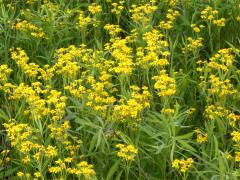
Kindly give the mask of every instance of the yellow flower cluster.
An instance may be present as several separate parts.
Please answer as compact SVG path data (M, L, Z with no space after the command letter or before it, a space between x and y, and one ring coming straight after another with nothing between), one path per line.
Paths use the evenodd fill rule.
M17 49L10 49L11 57L16 63L18 66L27 76L31 78L35 78L39 79L46 80L46 81L51 79L54 75L54 69L49 67L49 65L45 65L43 68L39 67L39 65L35 63L28 63L30 59L24 50L20 48L15 48Z
M50 109L46 107L46 103L44 99L40 97L40 93L38 88L41 86L41 83L34 83L37 89L36 90L32 87L24 84L25 83L21 83L21 84L12 88L9 99L18 101L22 99L24 99L28 105L26 111L25 109L24 114L29 116L31 118L29 119L37 120L41 119L46 116L50 113ZM43 91L41 93L45 94L47 92Z
M236 162L240 162L240 152L235 152L235 160Z
M38 73L38 69L39 67L38 65L34 63L29 63L28 65L29 58L26 53L25 51L20 48L15 48L17 49L10 49L11 55L11 57L23 71L26 74L30 77L36 77Z
M233 95L237 93L237 90L235 90L232 84L231 84L229 79L227 79L223 81L220 80L220 78L214 75L210 75L210 81L209 79L211 86L208 90L208 91L211 95L215 95L220 98L226 97L228 95Z
M62 96L62 92L55 90L50 90L49 94L48 94L46 102L48 106L48 107L52 107L50 112L51 114L51 119L54 121L58 121L62 119L64 117L65 113L66 104L67 98L66 96Z
M201 144L206 143L208 140L208 134L206 133L204 133L198 128L194 130L197 135L197 142Z
M218 14L218 11L217 10L213 10L213 8L209 6L208 6L202 11L201 12L201 18L203 19L211 22L215 25L219 27L224 27L225 25L226 19L224 18L216 19Z
M106 44L105 49L110 51L113 58L114 58L116 66L114 66L111 70L118 74L124 74L128 75L132 73L134 64L133 61L132 52L132 48L128 46L128 42L127 39L122 39L118 38L116 39L112 39L113 42L110 44Z
M46 36L46 35L42 28L35 25L31 23L26 20L22 20L22 21L17 22L14 26L15 29L21 32L25 33L29 33L32 37L39 38L45 38Z
M169 9L166 16L166 20L164 21L160 21L160 25L159 25L161 29L164 29L169 30L173 28L174 22L179 15L180 15L179 11L171 9Z
M160 128L166 128L178 138L178 149L172 147L171 158L180 153L183 158L173 159L165 161L167 156L158 158L155 162L145 162L154 166L159 161L166 163L159 173L149 172L149 178L154 175L158 179L164 178L168 179L176 175L176 179L196 178L198 173L189 171L195 160L194 169L207 173L206 177L211 177L213 170L206 171L205 162L218 164L217 160L213 162L216 153L208 153L203 162L200 156L204 155L204 146L211 150L215 144L213 137L219 137L218 151L224 152L228 151L226 165L229 171L229 176L238 171L240 159L240 117L238 105L239 97L239 78L240 72L238 58L240 51L237 46L237 38L229 33L233 29L239 25L240 17L232 2L228 5L234 9L223 8L223 4L215 3L213 8L194 1L164 0L134 1L126 0L72 1L26 0L20 1L0 0L0 6L4 15L0 38L5 40L0 47L9 47L14 36L18 46L7 53L4 48L0 48L1 57L4 64L0 64L0 87L1 101L0 116L4 129L3 138L7 140L0 155L0 166L6 166L8 161L14 161L12 168L19 167L19 171L13 174L20 179L103 179L110 166L108 178L116 178L110 171L121 161L119 178L135 178L134 174L143 175L146 169L136 172L130 167L137 155L140 162L143 158L140 149L150 153L153 158L159 150L149 138L159 124L154 121L159 119L168 122L165 127L160 123ZM186 132L183 128L197 126L196 118L210 120L194 131ZM100 159L112 150L116 150L116 158L106 158L102 163ZM193 150L188 144L199 143L194 148L199 156L188 158ZM160 140L167 145L169 140L165 133L160 133ZM140 137L139 147L125 142L135 142L134 137ZM91 163L95 162L98 178ZM101 164L105 166L103 173L99 171ZM171 164L175 172L166 173L165 170L171 170ZM229 15L226 19L219 16L221 14ZM202 12L193 11L203 8ZM20 17L16 21L12 22L15 17ZM88 163L82 157L88 157ZM194 139L187 139L194 134ZM112 169L109 163L115 164ZM117 144L114 148L110 143ZM8 115L16 119L9 119ZM146 161L155 159L150 157ZM12 61L8 61L10 55ZM229 28L220 29L225 26ZM203 117L198 115L203 113Z
M146 42L146 46L145 48L139 47L137 49L137 53L136 51L137 59L136 57L137 63L141 68L145 68L149 69L151 67L160 67L165 66L169 64L168 59L168 58L170 54L168 50L168 42L164 40L163 39L163 34L161 34L158 30L154 29L151 30L153 31L147 32L145 33L143 38Z
M217 10L213 10L213 8L209 6L208 6L202 11L201 12L201 18L207 20L211 20L209 21L213 20L218 13L218 11Z
M167 2L170 7L172 7L176 5L179 1L180 0L165 0L163 1ZM186 2L185 1L185 3L186 3Z
M89 25L93 25L93 27L97 27L99 23L98 19L98 15L100 15L102 11L102 6L96 3L91 3L88 7L88 13L84 13L86 12L82 10L72 11L74 12L78 12L78 20L77 24L80 30L84 30L82 31L85 33L87 32L83 29L86 29ZM86 34L81 34L85 36Z
M234 131L231 133L232 139L234 142L240 142L240 132Z
M76 47L72 45L66 48L61 48L57 50L55 56L57 60L57 62L53 67L56 71L57 74L60 74L65 77L73 78L77 76L80 69L80 67L77 62L76 59L78 59L82 57L82 52L83 52L81 47L79 48Z
M232 140L235 144L234 143L235 151L235 160L236 162L240 162L240 153L239 149L240 141L240 132L235 130L231 133L232 139Z
M5 84L2 88L5 92L9 94L9 99L18 101L22 99L26 101L27 105L27 109L24 111L24 115L29 115L30 119L37 120L41 120L43 117L50 116L52 121L57 121L61 119L62 119L65 114L66 100L68 99L60 94L62 93L55 90L50 90L48 86L47 85L45 90L41 88L42 84L39 82L34 82L31 87L22 83L19 85L13 85L8 83L6 87ZM46 96L46 98L42 98L42 96Z
M7 66L9 65L3 64L5 65L0 65L0 83L4 83L9 80L8 79L8 78L12 71L12 69Z
M188 109L187 113L188 115L192 115L195 111L196 113L196 108L192 108Z
M108 109L108 107L112 106L115 101L115 98L112 96L110 94L107 90L112 88L112 84L109 81L110 76L107 74L103 74L100 78L102 77L102 81L101 79L100 82L96 82L92 77L92 82L90 82L91 86L92 87L85 91L88 93L87 98L88 99L87 106L92 107L94 111L98 112L99 111L103 113L105 112L106 113Z
M28 124L17 124L13 122L8 124L7 123L3 124L5 128L9 139L10 139L12 147L13 146L21 145L21 142L26 140L32 136L33 130Z
M128 11L132 14L131 18L132 18L134 22L145 25L147 24L151 21L153 14L157 9L157 6L154 5L149 3L145 3L144 5L132 5L130 10Z
M218 118L226 118L229 112L229 111L225 109L225 108L218 105L210 105L206 107L205 112L206 117L211 120L214 120Z
M10 161L10 156L9 158L10 152L10 150L6 149L5 149L1 151L0 154L0 166L2 167L3 166Z
M88 11L92 14L96 14L102 12L102 7L99 5L95 3L93 3L88 6Z
M74 96L74 97L82 100L84 97L85 92L86 94L86 86L85 88L82 84L83 80L79 79L80 80L75 80L68 85L64 87L64 89L69 91L72 96Z
M114 37L118 35L122 30L119 25L106 24L104 27L105 30L108 31L109 34Z
M182 48L182 50L184 53L191 52L198 49L203 46L203 38L200 37L195 40L190 37L189 38L188 36L187 41L186 47Z
M240 16L237 16L236 19L239 23L240 21Z
M40 172L36 172L32 175L29 173L23 173L22 171L18 171L20 172L17 172L17 176L22 179L30 180L31 179L36 180L42 177L41 173Z
M82 28L86 27L92 23L92 18L89 16L85 16L84 12L83 11L79 11L78 24L80 28Z
M154 85L154 89L158 91L157 92L158 96L162 97L167 96L171 96L175 94L176 90L176 83L174 78L168 76L168 73L167 75L166 70L162 70L161 72L160 70L160 74L159 76L155 76L152 78L156 81Z
M234 56L232 54L232 49L230 48L226 49L223 49L219 50L217 54L214 55L214 56L209 59L210 63L209 61L208 66L211 70L221 70L225 72L229 70L229 69L232 65L234 61Z
M235 127L237 122L240 122L240 115L236 115L235 113L230 113L228 116L229 121L229 125L233 127Z
M88 179L89 178L93 178L95 175L96 174L93 168L93 165L89 164L85 161L82 161L77 164L76 167L68 167L72 161L72 158L65 158L64 160L60 159L59 159L54 163L58 166L53 166L48 169L50 173L55 174L65 172L69 174L75 175L79 177L79 176L83 175L84 177Z
M117 144L116 147L120 150L117 152L117 156L124 160L129 161L133 161L135 157L138 153L138 150L132 145Z
M91 107L94 112L99 112L101 116L105 116L107 111L109 107L113 106L114 101L115 103L115 99L112 95L111 97L110 91L113 92L114 90L113 86L110 82L110 75L103 71L101 76L99 77L99 81L96 81L93 76L88 76L87 78L87 82L83 82L81 79L73 81L70 85L66 86L65 89L69 91L71 95L81 100L82 101L86 101L86 105L87 107ZM85 85L83 86L84 83L88 85L90 86L88 87Z
M27 124L17 124L14 122L10 122L8 123L4 123L4 126L6 129L7 134L12 146L15 147L17 151L23 155L22 161L25 165L26 164L30 162L30 156L37 162L39 162L40 158L47 157L47 158L51 158L57 156L58 153L56 147L49 145L46 147L35 142L36 140L37 142L37 135L34 134L36 130L32 128Z
M195 24L191 24L191 26L194 32L198 33L206 26L202 25L198 26Z
M118 18L120 16L122 11L123 11L124 7L124 5L123 5L125 2L125 0L119 0L121 1L112 3L112 7L111 12L117 15Z
M217 25L215 26L224 27L225 25L226 19L224 18L220 18L222 19L214 20L213 19L213 24Z
M175 109L167 108L163 108L161 111L161 113L168 115L174 114L175 113Z
M186 173L187 170L192 167L193 161L193 159L191 158L189 158L185 160L175 159L172 163L172 167L175 169L179 170L183 173Z
M129 99L125 100L127 99L123 98L119 100L119 104L115 105L113 111L113 120L124 122L130 119L133 119L139 121L141 116L140 116L144 109L150 107L150 101L151 95L149 92L147 87L143 87L140 89L139 87L135 86L131 86L130 88L132 91ZM130 122L134 124L136 122ZM139 92L142 91L142 93Z

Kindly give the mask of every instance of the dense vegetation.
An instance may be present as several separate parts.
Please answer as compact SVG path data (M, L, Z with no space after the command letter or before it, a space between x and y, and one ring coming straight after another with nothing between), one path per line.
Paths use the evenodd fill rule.
M235 180L240 179L240 53L240 0L94 0L0 0L0 179L98 179L103 180L120 179L129 180L142 179L151 180L172 179Z

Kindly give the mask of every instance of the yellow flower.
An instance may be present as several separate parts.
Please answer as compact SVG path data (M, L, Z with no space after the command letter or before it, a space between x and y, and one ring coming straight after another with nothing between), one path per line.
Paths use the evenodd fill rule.
M13 27L17 30L24 33L29 34L33 37L38 38L45 38L46 35L42 28L35 25L31 23L26 20L22 20L24 21L21 21L17 23L15 23L17 24Z
M120 15L124 8L124 4L125 0L120 0L119 2L115 2L111 4L112 6L111 12L117 15L118 17Z
M230 48L227 49L222 49L218 51L219 52L214 55L214 56L209 59L210 63L209 61L208 66L212 71L214 70L218 71L219 69L223 71L223 72L227 72L230 68L232 65L234 61L234 57L232 53L232 49Z
M232 84L231 84L229 79L223 80L225 81L220 80L220 78L218 78L218 77L214 75L210 75L210 82L211 86L208 90L208 92L212 95L216 95L220 98L226 97L228 95L232 95L237 94L237 90L235 90Z
M150 31L145 33L143 39L144 39L146 43L146 47L138 47L137 50L136 54L137 56L137 66L138 64L140 68L148 69L151 67L155 67L155 68L167 66L169 64L168 59L169 55L170 57L170 53L168 50L168 46L169 46L167 41L163 39L163 34L159 31L157 29L153 29Z
M231 154L227 152L225 155L227 159L232 159L232 155Z
M239 23L240 21L240 16L237 16L236 19Z
M132 5L130 11L128 11L132 14L131 19L132 17L133 21L138 23L145 24L149 23L151 19L154 12L155 11L157 10L157 6L153 5L149 3L146 3L142 5Z
M36 172L35 171L34 176L37 178L41 177L41 173L40 172Z
M179 15L180 15L179 11L171 9L168 9L166 17L166 20L164 21L160 21L159 27L162 29L164 29L169 30L173 28L174 22Z
M133 57L132 55L133 49L129 46L128 45L128 40L126 39L115 38L110 40L112 42L105 45L105 50L110 52L114 62L113 62L115 66L109 70L111 73L112 71L118 74L130 75L134 69Z
M132 86L130 87L132 91L130 95L129 99L123 98L120 99L118 104L114 106L113 115L114 119L118 121L124 122L130 119L136 120L133 122L131 120L131 123L136 123L135 121L137 121L141 120L141 117L140 116L144 109L146 109L150 107L150 101L151 95L147 87L143 87L140 89L140 88L136 86ZM142 90L142 93L139 92Z
M175 110L170 108L163 108L161 111L161 113L166 114L174 114L175 112Z
M117 152L117 156L123 159L124 160L129 161L133 161L135 156L137 155L138 151L133 145L127 145L121 144L117 144L116 147L119 148L119 151Z
M240 121L240 115L237 115L233 113L230 113L228 116L230 126L235 127L236 123L236 122Z
M8 67L8 65L3 64L5 65L0 65L0 81L1 83L5 83L8 79L8 77L13 70Z
M240 152L235 152L235 160L236 162L240 162Z
M154 89L156 89L158 94L158 96L162 97L167 96L171 96L175 94L176 90L176 84L175 79L170 77L167 75L165 70L161 70L163 71L160 71L160 75L158 76L154 76L153 79L157 81L155 82L154 86Z
M224 27L225 25L226 19L224 18L220 18L222 19L214 20L213 19L213 24L217 25L215 26Z
M190 37L188 37L187 40L187 45L183 48L182 49L184 53L191 52L198 49L199 48L203 46L203 42L202 44L203 38L199 37L201 38L198 38L195 40Z
M19 177L23 177L24 175L24 173L20 171L17 173L18 178Z
M207 133L203 133L200 129L197 128L195 131L197 135L197 142L201 144L206 143L208 140L208 134Z
M219 118L226 118L229 113L229 111L222 107L217 105L209 105L205 110L205 114L208 119L213 120Z
M202 11L201 12L201 17L202 19L210 21L214 19L218 13L218 11L217 10L213 10L213 8L209 6L208 6Z
M57 151L56 147L54 147L50 145L49 144L45 151L44 154L45 152L46 157L53 157L57 156Z
M119 34L122 30L119 25L107 24L104 26L104 28L107 32L108 30L108 32L111 36L115 36Z
M89 12L93 13L91 14L96 14L102 12L102 7L101 6L96 4L97 3L93 3L89 5L88 8Z
M199 33L201 31L201 27L196 25L197 24L191 24L191 26L194 32Z
M240 142L240 132L234 131L231 133L232 139L234 142Z
M87 16L85 16L83 11L79 11L79 16L78 21L79 19L78 24L80 28L86 27L92 23L93 21L91 17Z
M93 168L93 165L89 164L85 161L81 161L81 162L77 164L77 167L80 171L80 173L87 177L91 176L95 176L96 174Z
M56 174L62 171L63 170L59 167L50 167L49 170L50 173Z
M183 158L182 160L176 159L172 162L172 167L175 169L177 169L184 173L186 173L187 169L188 170L191 166L192 168L193 160L192 158L189 158L185 160Z

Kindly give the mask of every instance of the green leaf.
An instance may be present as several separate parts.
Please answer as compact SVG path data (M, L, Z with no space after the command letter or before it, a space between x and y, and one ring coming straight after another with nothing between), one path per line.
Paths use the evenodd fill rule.
M190 144L183 140L177 140L177 142L181 144L181 145L185 150L189 150L195 152L197 151L190 145L188 145Z
M107 175L106 180L114 179L112 178L114 174L114 173L118 171L118 168L120 164L121 160L117 160L119 161L116 161L112 167L110 169Z
M11 168L7 170L5 168L4 172L1 172L0 174L0 178L5 179L3 178L9 179L6 177L9 177L11 179L9 176L13 175L19 168L20 167L15 167L17 168L12 168L11 170Z
M175 137L176 140L182 140L187 139L191 139L194 133L195 132L191 132L189 133Z
M75 121L77 123L82 124L80 125L85 125L96 129L100 129L101 127L89 121L87 121L84 119L77 118Z

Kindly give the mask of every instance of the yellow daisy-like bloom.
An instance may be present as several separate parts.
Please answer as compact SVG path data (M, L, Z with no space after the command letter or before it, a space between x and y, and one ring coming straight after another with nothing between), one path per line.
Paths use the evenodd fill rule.
M117 156L123 159L124 160L129 161L133 161L138 152L138 150L132 145L117 144L116 147L119 148L119 153L118 151Z
M154 89L156 89L158 94L158 96L162 97L165 96L170 96L175 94L176 90L176 83L174 78L172 78L167 75L165 70L163 70L161 71L159 76L154 76L153 79L157 81L156 82L154 85Z
M50 173L56 174L60 172L61 172L61 168L59 167L50 167L49 170Z
M236 162L240 162L240 152L235 152L235 160Z
M202 19L210 21L214 19L218 13L218 11L217 10L213 10L213 8L209 6L208 6L202 11L201 12L201 17Z
M42 28L35 25L31 23L26 20L23 20L17 23L16 24L13 28L14 28L19 31L25 33L29 33L32 37L39 38L45 38L46 35Z
M18 178L19 177L23 177L24 175L24 173L20 171L17 173Z
M101 6L96 4L97 3L93 3L89 5L88 8L89 12L93 13L91 14L96 14L102 12L102 7Z
M240 132L234 131L231 133L232 139L234 142L240 142Z
M179 172L186 173L187 169L188 170L191 166L192 168L193 160L192 158L189 158L185 160L175 159L172 163L172 167L175 169L177 169L181 171Z
M197 142L201 144L206 143L208 140L208 134L207 133L203 133L198 127L196 130L195 128L195 132L197 135Z

